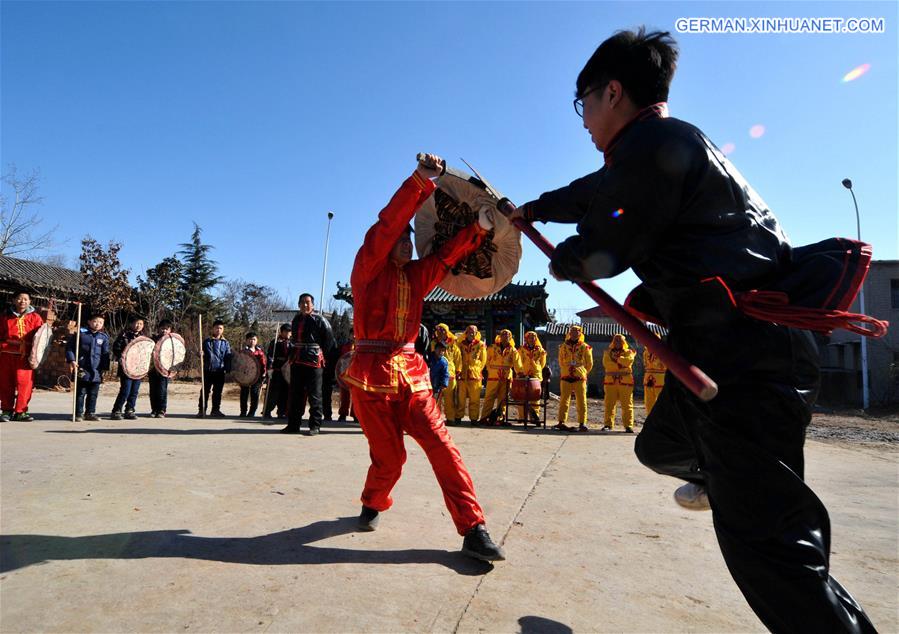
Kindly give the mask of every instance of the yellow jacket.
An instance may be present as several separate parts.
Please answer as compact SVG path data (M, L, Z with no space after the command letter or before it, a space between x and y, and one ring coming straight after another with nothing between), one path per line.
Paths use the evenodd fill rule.
M575 344L567 340L560 345L559 350L558 357L560 369L561 379L570 378L585 380L588 374L593 369L593 362L592 347L585 343L582 334L579 339Z
M445 357L448 362L448 369L450 380L456 379L457 374L461 373L462 363L462 356L455 336L445 324L438 324L438 327L442 325L447 333L447 337L444 343L445 347ZM438 341L435 337L431 342L430 349L432 353Z
M643 381L644 386L660 388L664 386L666 367L658 357L650 352L647 348L644 348L643 354L644 370L645 369Z
M542 379L542 371L546 364L546 351L542 346L538 337L537 339L534 348L531 348L525 343L517 349L519 361L516 372L527 377Z
M478 333L473 342L469 343L467 340L463 339L457 343L461 354L461 371L462 379L475 379L480 380L482 377L482 370L487 361L487 353L485 344L480 340L480 333Z
M500 344L500 336L496 335L495 342L487 351L487 377L488 381L502 379L511 379L512 373L519 363L518 355L515 347L515 343L509 331L504 332L509 332L510 338L510 343L504 350Z
M617 334L613 336L613 344L615 339L621 339L623 344L621 350L614 350L611 346L604 351L603 356L603 365L605 374L603 383L606 385L619 385L634 386L634 381L632 369L636 354L634 350L630 349L623 335Z

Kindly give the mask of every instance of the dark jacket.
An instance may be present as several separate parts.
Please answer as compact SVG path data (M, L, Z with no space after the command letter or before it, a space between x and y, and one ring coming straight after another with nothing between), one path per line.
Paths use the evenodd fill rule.
M231 369L232 352L229 341L225 338L220 339L206 338L203 343L204 359L204 370L208 371L217 372L223 371L228 373Z
M135 332L130 329L126 329L119 334L112 346L112 355L118 364L118 376L121 377L125 376L122 366L121 359L123 353L128 344L136 338L144 335L140 332Z
M710 374L733 374L737 367L721 367L721 344L733 352L736 339L744 333L754 341L744 342L759 355L766 354L750 332L756 331L732 305L723 286L702 281L719 276L735 291L762 287L779 277L791 262L791 245L767 205L701 130L682 120L653 117L638 118L623 129L610 145L603 168L523 206L523 215L531 220L577 223L577 234L559 244L552 260L553 271L571 281L612 277L631 267L643 283L634 295L641 311L668 325L672 332L672 346ZM746 368L764 359L743 359Z
M336 345L329 322L318 314L304 315L297 313L292 320L291 329L291 339L294 349L291 363L316 367L325 367L325 357L330 354Z
M108 370L110 366L109 336L102 331L92 332L87 328L80 328L79 352L77 361L79 368L79 382L102 383L102 373ZM76 335L70 335L67 342L66 351L66 358L68 362L75 361Z
M269 343L267 350L267 355L268 367L272 369L279 370L290 358L292 350L292 345L289 339L283 341L276 339Z

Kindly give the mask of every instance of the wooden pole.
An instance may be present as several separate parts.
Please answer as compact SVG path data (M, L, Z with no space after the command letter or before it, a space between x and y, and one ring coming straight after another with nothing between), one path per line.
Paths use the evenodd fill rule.
M199 343L200 368L201 388L201 394L200 398L201 406L201 417L205 417L206 407L205 381L204 372L204 362L203 339L202 317L201 313L198 317Z
M715 397L718 390L717 386L701 369L689 363L681 356L658 338L638 319L625 310L621 305L592 281L584 282L573 282L584 291L618 323L630 332L632 336L662 360L675 377L681 381L690 391L703 401L708 401ZM552 258L555 247L530 223L520 218L516 218L511 222L534 243L547 257ZM506 198L502 198L497 204L499 211L508 217L517 207Z
M79 372L80 344L80 337L82 310L82 303L77 301L76 334L75 359L76 366L74 374L73 383L72 421L74 423L76 418L77 404L78 376Z

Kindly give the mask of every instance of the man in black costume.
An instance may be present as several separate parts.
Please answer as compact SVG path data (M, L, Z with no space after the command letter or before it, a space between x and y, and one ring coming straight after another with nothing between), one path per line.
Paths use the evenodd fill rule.
M825 507L803 480L803 442L819 383L817 349L810 332L748 317L737 309L729 293L757 289L781 276L791 260L791 247L772 212L703 132L687 122L668 117L668 89L676 66L677 48L669 33L619 32L598 48L577 78L575 107L605 163L603 168L520 207L515 214L531 221L577 223L577 234L558 245L549 269L557 279L584 280L613 277L631 267L643 282L628 299L629 308L669 327L671 347L714 379L721 390L715 399L703 403L670 375L636 443L636 455L650 469L687 481L675 494L677 502L689 508L711 507L720 548L733 578L764 625L774 632L869 632L875 630L859 604L829 575L830 527Z
M288 410L288 423L281 433L299 433L302 419L307 401L309 406L309 435L315 435L319 433L323 417L322 406L322 380L325 357L335 345L330 323L322 316L314 313L314 297L308 293L302 293L299 298L298 305L299 311L294 317L291 324L291 339L292 349L290 383L290 396Z

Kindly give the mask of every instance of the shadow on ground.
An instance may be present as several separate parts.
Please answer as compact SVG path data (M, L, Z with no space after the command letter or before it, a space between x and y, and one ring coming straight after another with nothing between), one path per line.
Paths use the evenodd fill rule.
M332 520L315 522L307 526L255 537L204 537L192 535L189 530L160 530L73 537L42 535L0 535L0 573L57 560L100 559L136 559L170 557L255 565L294 565L355 563L364 564L436 564L444 566L461 575L483 575L494 568L491 564L475 560L456 552L428 549L386 550L377 551L309 546L311 542L355 532L357 517L345 517Z
M520 630L520 634L573 634L572 628L560 622L542 617L534 616L525 616L518 619Z

